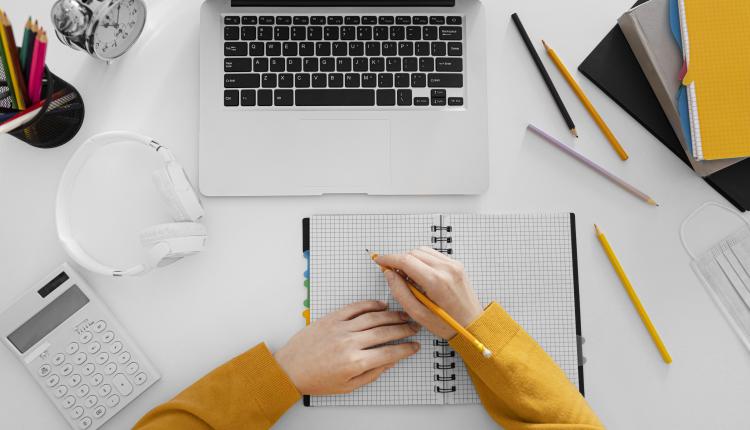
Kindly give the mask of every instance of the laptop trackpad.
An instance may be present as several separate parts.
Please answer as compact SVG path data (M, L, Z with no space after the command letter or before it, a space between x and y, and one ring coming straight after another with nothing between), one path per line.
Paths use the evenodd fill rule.
M304 184L313 187L329 187L344 188L343 192L347 192L345 188L364 188L382 182L390 183L390 120L323 120L311 119L300 121L296 128L296 137L293 141L294 156L304 163ZM352 192L363 192L367 190L363 189Z

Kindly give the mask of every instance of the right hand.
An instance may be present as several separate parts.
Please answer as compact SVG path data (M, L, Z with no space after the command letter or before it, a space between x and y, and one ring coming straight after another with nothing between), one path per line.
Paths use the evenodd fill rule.
M372 382L399 361L412 355L419 350L419 343L411 342L389 345L383 345L389 342L401 340L417 333L420 327L403 312L387 311L387 304L377 301L364 301L351 304L327 315L308 326L291 338L288 343L273 355L300 393L310 395L325 395L347 393Z
M480 304L461 263L427 247L423 247L406 253L379 256L374 260L382 266L397 270L412 279L433 302L439 306L465 328L481 315L483 309ZM413 319L435 334L445 339L451 339L457 332L420 302L412 293L403 277L392 270L386 270L385 274L391 293Z

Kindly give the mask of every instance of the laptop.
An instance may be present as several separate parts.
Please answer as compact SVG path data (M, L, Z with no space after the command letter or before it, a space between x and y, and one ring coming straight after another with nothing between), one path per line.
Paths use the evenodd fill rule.
M199 189L206 196L259 196L353 194L387 195L480 194L488 188L488 149L485 9L479 0L207 0L202 4L200 30L200 90Z

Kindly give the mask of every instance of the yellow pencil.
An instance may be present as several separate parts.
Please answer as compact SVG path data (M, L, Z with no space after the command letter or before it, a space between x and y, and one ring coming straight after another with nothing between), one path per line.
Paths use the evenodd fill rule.
M628 295L661 355L665 363L670 364L672 359L652 322L625 273L623 269L601 229L595 224L596 234L603 248L620 279Z
M0 10L0 40L2 43L10 75L7 79L12 86L16 99L19 111L26 109L26 87L18 60L18 52L10 23L4 11Z
M580 100L589 112L614 149L622 160L627 160L629 156L617 140L612 132L596 110L593 105L557 55L555 51L543 40L543 44L548 54L574 91Z
M405 279L411 291L419 301L439 317L447 324L451 326L454 330L472 343L482 354L485 358L489 358L492 356L492 352L455 320L444 310L434 303L419 290L409 279ZM373 262L378 256L378 254L367 250ZM379 265L382 271L393 270L390 268L385 266Z

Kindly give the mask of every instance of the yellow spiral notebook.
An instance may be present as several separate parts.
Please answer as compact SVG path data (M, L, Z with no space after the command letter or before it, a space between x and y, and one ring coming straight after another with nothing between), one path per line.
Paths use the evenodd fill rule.
M711 160L744 157L750 156L750 0L679 0L682 39L687 70L682 83L687 87L694 157L699 160Z

